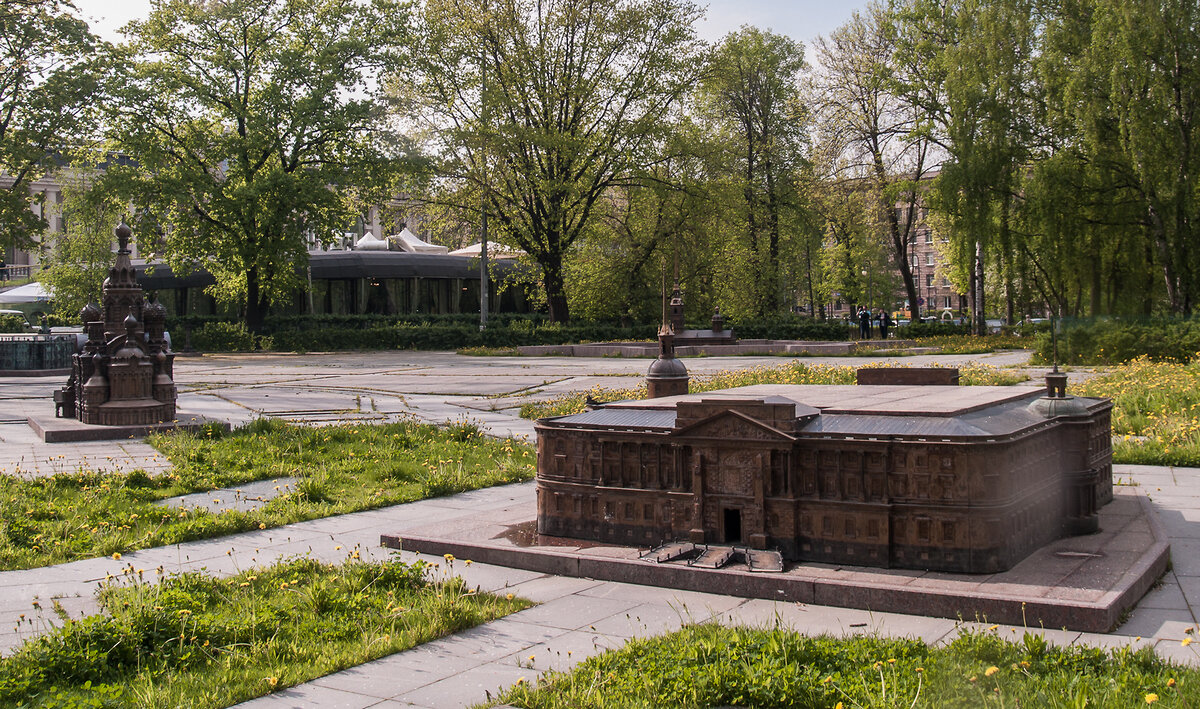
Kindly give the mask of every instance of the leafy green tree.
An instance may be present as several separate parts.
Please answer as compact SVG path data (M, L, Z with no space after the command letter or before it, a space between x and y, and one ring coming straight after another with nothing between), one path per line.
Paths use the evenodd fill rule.
M1032 62L1038 38L1032 0L909 0L898 14L897 57L902 95L920 114L918 127L948 154L930 198L931 206L945 214L957 273L950 274L958 287L969 286L974 326L977 332L984 332L986 264L990 256L1002 270L1012 249L1011 211L1019 172L1030 157L1033 108Z
M693 123L684 119L676 126L663 159L649 170L645 181L608 190L601 200L597 224L572 250L566 263L572 312L589 318L602 319L617 317L652 323L661 318L664 286L668 292L676 272L686 293L686 312L689 319L699 319L699 315L712 307L713 292L709 272L711 248L706 237L715 210L704 174L704 160L698 151L704 144Z
M565 262L575 244L597 226L604 199L611 190L648 181L650 167L660 161L672 114L699 72L699 46L692 27L701 10L686 0L427 0L421 13L410 71L396 75L391 88L409 118L425 128L427 140L439 153L441 179L477 184L500 239L527 252L540 267L551 319L560 323L570 319Z
M48 223L30 208L30 201L41 199L30 194L30 184L56 169L56 163L90 141L93 135L93 109L100 99L97 93L101 64L95 57L100 44L68 0L0 0L0 247L30 248Z
M93 179L94 171L61 171L57 177L62 187L62 201L58 207L66 228L53 235L53 239L42 244L48 248L42 255L43 268L37 276L53 293L54 310L57 315L72 321L86 303L100 303L102 284L113 261L114 229L129 205L117 196L104 181Z
M725 262L739 265L740 273L732 274L740 293L752 298L747 307L755 315L779 312L795 301L795 293L787 285L786 232L800 213L796 182L805 162L807 114L799 93L799 78L806 67L802 45L787 37L752 27L745 27L725 37L715 50L701 87L699 110L711 127L716 160L715 172L728 189L739 195L741 204L727 234Z
M390 196L399 156L380 153L387 131L373 79L377 71L394 69L407 33L405 6L391 0L222 0L202 4L187 0L162 0L146 20L130 23L112 118L114 144L134 161L109 170L158 226L158 234L146 235L175 271L203 265L217 278L211 292L224 302L244 302L247 326L259 332L268 306L299 288L310 242L329 242L361 202Z
M1126 161L1129 189L1141 202L1142 221L1155 252L1164 282L1169 309L1176 314L1192 314L1200 298L1200 6L1193 0L1095 0L1093 38L1085 59L1102 66L1108 83L1108 104L1101 109L1114 118L1118 129L1114 136ZM1088 124L1103 119L1093 114L1079 117ZM1104 148L1093 143L1094 153Z

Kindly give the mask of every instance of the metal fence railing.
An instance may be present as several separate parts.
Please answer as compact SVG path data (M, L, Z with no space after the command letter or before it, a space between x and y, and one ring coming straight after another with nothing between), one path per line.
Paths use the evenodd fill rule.
M74 334L45 335L28 334L0 335L0 371L60 370L71 368L71 355L76 351L77 339Z

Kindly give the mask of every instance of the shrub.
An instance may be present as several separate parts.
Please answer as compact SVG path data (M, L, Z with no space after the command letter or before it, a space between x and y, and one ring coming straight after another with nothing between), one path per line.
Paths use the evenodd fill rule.
M897 327L897 337L906 339L955 335L965 335L970 334L970 325L960 325L948 322L919 322Z
M0 333L16 333L29 332L29 329L24 318L14 315L2 314L0 317Z
M249 331L244 323L236 323L220 321L213 321L204 324L192 334L192 345L198 349L210 351L251 351L257 349L269 349L271 344L269 338L257 337Z
M1200 352L1200 320L1163 319L1125 320L1066 321L1058 334L1058 361L1069 364L1119 364L1144 356L1152 361L1186 363L1196 358ZM1036 342L1036 356L1039 361L1050 362L1053 358L1053 343L1049 331L1038 334Z
M852 331L847 321L839 320L822 321L804 316L787 314L783 315L744 319L726 323L728 327L734 329L736 336L741 339L809 340L826 341L844 341L849 339ZM708 321L701 325L705 330L711 325Z

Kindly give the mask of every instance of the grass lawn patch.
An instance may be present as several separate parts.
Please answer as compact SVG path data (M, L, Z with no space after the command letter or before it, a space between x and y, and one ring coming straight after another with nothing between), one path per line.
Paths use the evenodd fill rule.
M66 622L62 628L30 640L9 657L0 659L0 704L53 707L224 707L375 659L528 607L527 601L473 592L457 576L433 580L437 569L421 562L365 563L351 559L338 566L307 559L294 559L224 579L193 572L163 578L159 584L141 582L139 573L130 571L127 584L108 584L99 593L104 613Z
M1196 706L1200 699L1200 671L1169 665L1147 650L1051 647L1042 637L1027 633L1020 642L1008 642L992 632L964 632L947 647L932 648L917 640L892 640L869 637L848 638L806 637L795 632L699 625L659 638L632 641L622 648L589 659L569 673L548 673L534 685L520 684L501 695L500 702L527 709L626 707L792 707L818 709L881 707L943 709L949 707L1075 707Z
M104 474L84 471L31 479L0 476L0 569L28 568L224 535L407 502L489 486L532 479L536 452L525 443L487 438L472 424L460 422L444 427L408 422L380 425L350 424L326 427L297 426L263 419L224 435L213 427L200 434L177 433L148 439L173 462L174 470L152 477L140 471L123 474ZM202 509L177 510L154 505L155 501L189 493L284 477L300 478L294 489L254 511L212 513Z
M1084 396L1101 396L1113 399L1114 462L1136 464L1188 466L1200 466L1200 359L1184 364L1165 362L1153 362L1143 357L1113 368L1072 388L1072 393Z
M693 376L689 383L689 394L761 384L855 384L857 367L848 365L830 365L793 362L788 364L721 371L709 375ZM644 384L634 389L611 389L597 386L586 392L569 394L538 402L524 403L520 410L521 417L531 419L572 414L585 411L587 395L600 402L646 399L647 391ZM986 365L973 364L959 368L961 385L1011 385L1028 380L1029 376ZM868 367L896 367L903 366L891 363L872 363Z

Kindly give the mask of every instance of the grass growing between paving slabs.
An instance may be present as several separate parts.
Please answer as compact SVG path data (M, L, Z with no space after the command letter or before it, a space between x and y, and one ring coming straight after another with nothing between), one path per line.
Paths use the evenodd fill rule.
M1008 642L993 632L965 632L946 647L932 648L917 640L892 640L861 636L848 639L807 637L794 632L699 625L659 638L632 641L622 648L589 659L568 673L548 673L534 685L521 684L503 693L498 702L528 709L604 707L709 707L732 706L824 708L875 707L1118 707L1153 706L1192 707L1200 705L1200 671L1168 665L1148 650L1050 647L1041 637L1029 633L1019 642Z
M855 384L857 366L792 363L774 366L764 366L735 370L725 370L709 375L693 376L689 384L689 393L699 393L730 388L763 384L791 384L806 385L829 384ZM568 394L543 401L525 403L519 413L524 418L539 418L565 415L582 412L586 408L585 397L589 395L596 401L606 402L647 398L645 384L633 389L614 389L595 387L586 392ZM1027 375L990 366L974 364L960 368L960 383L966 385L1013 385L1029 379ZM899 365L882 363L867 365L873 367L894 367Z
M1200 466L1200 358L1188 364L1153 362L1140 357L1124 365L1114 367L1072 389L1072 393L1084 396L1101 396L1113 399L1114 462L1153 465Z
M11 656L0 659L0 704L34 706L224 707L375 659L528 607L524 600L473 592L456 576L435 577L440 570L422 563L348 561L337 566L306 559L296 559L220 579L194 572L168 577L156 584L140 582L137 571L130 572L131 584L107 584L99 595L105 613L69 622L62 628L28 641Z
M175 465L172 471L153 477L137 470L128 474L81 472L34 479L0 476L0 569L28 568L212 537L407 502L533 478L535 454L530 446L511 440L491 440L469 423L460 422L444 427L409 422L381 425L345 425L315 428L261 420L224 435L212 428L201 434L176 434L148 439ZM213 511L160 507L156 502L187 493L233 487L250 481L299 478L293 489L253 511Z

